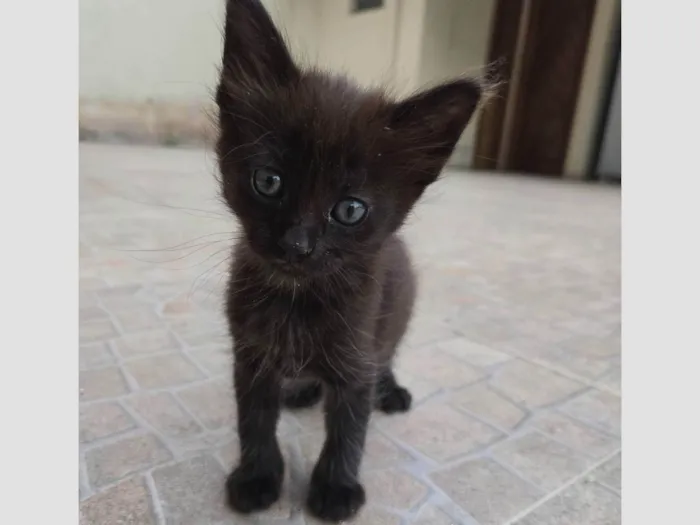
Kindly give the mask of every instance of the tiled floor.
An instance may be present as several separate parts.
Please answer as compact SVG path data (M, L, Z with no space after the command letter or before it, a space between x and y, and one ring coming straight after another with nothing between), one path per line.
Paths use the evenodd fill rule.
M358 524L604 525L620 523L620 281L619 188L570 184L551 180L449 173L425 199L406 230L421 277L420 304L410 333L399 355L399 376L415 395L415 407L409 414L391 417L374 414L362 474L370 500ZM236 458L230 354L219 304L233 224L217 200L212 154L197 151L82 145L80 163L80 474L81 524L170 524L313 523L301 509L306 479L322 441L320 412L285 413L278 428L288 464L284 498L271 512L245 520L223 507L222 480Z

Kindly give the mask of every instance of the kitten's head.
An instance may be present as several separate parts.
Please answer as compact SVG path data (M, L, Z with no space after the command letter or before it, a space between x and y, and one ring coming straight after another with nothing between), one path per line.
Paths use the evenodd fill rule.
M221 77L217 93L220 133L217 148L224 200L241 222L248 245L258 257L280 271L295 275L321 275L371 260L387 237L397 230L427 186L436 180L478 103L481 92L478 83L460 78L399 101L390 100L383 92L362 90L345 78L316 71L303 71L297 66L262 5L257 0L228 0Z

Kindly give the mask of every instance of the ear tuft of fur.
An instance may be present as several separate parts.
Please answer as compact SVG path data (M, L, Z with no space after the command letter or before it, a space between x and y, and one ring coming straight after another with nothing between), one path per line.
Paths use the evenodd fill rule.
M504 74L506 63L506 59L502 58L485 65L483 69L483 74L474 80L480 84L482 92L480 107L485 107L494 99L499 97L502 91L503 86L507 83L507 79Z

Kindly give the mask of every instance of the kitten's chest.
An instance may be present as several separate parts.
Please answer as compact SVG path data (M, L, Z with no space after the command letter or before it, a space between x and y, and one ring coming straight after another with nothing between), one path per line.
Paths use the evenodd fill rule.
M243 341L272 357L282 370L291 370L295 375L303 368L308 368L321 359L324 352L330 352L343 341L352 338L352 326L344 319L347 315L338 305L328 301L322 301L314 297L300 293L270 295L268 299L257 304L245 301L245 298L239 297L233 313L234 329L236 339Z

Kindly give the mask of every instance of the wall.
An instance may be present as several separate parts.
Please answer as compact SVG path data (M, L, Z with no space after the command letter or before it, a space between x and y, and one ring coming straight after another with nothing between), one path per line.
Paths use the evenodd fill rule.
M80 22L80 117L82 136L123 136L131 139L164 142L211 141L213 130L211 122L213 91L216 85L220 56L224 0L79 0ZM295 56L303 62L346 72L364 85L382 84L402 95L420 87L454 75L478 72L485 59L494 0L386 0L383 9L351 14L352 0L262 0L277 24L282 28ZM462 164L469 160L474 131L473 123L465 134L457 156Z
M421 81L427 83L460 74L479 74L486 61L492 21L495 8L495 0L431 0L426 4L425 23L425 36L421 52Z
M214 132L212 117L214 113L213 95L218 79L225 0L79 0L80 60L79 86L81 137L167 143L211 142ZM290 28L288 35L296 55L301 57L314 56L318 39L318 12L322 0L262 0L275 21Z
M352 13L352 0L278 0L270 4L273 17L285 31L286 36L296 57L304 63L347 74L362 85L387 87L402 94L411 90L418 84L419 65L423 31L423 22L426 0L385 0L383 8L359 13Z
M80 97L87 100L144 102L150 101L196 104L209 103L216 82L220 55L224 0L80 0ZM392 82L398 0L387 0L383 9L350 15L351 0L262 0L272 17L285 34L295 55L303 62L346 71L363 83Z
M207 103L211 101L212 90L216 84L221 51L221 37L225 0L79 0L80 60L80 96L87 99L100 99L114 101L142 101L153 100L186 103ZM316 41L315 31L318 25L314 13L321 0L262 0L275 21L292 28L290 36L296 50L303 54L312 52Z
M318 54L322 0L262 0L276 25L287 41L295 58L304 64L314 63Z
M346 73L362 85L384 85L393 83L393 63L395 46L398 0L384 0L384 8L373 9L358 13L352 12L352 0L340 0L321 2L317 61L320 66Z
M492 22L495 10L495 0L431 0L426 4L424 37L421 50L419 84L423 85L460 75L477 76L481 74L486 63ZM471 166L478 117L475 116L463 135L452 159L452 164L466 166Z
M84 98L120 101L145 101L151 99L180 102L204 103L210 99L211 89L215 84L221 44L220 28L223 12L223 0L79 0L80 60L80 96Z
M210 141L214 130L210 120L213 92L216 84L221 48L221 26L224 5L222 0L79 0L80 60L79 84L81 137L105 139L120 138L132 141L155 141L163 143Z
M421 55L425 33L425 15L427 8L428 0L400 0L397 7L397 28L395 44L393 79L395 92L400 95L406 95L414 91L421 84Z

